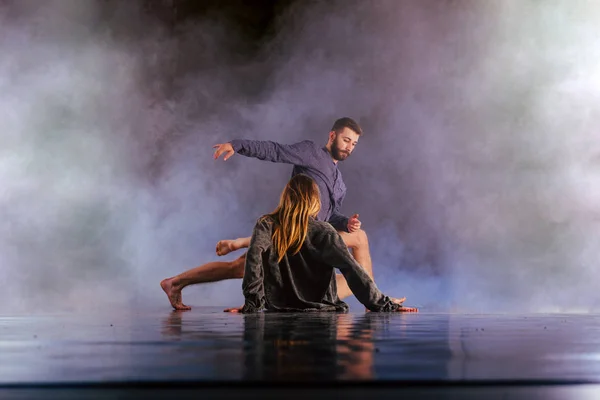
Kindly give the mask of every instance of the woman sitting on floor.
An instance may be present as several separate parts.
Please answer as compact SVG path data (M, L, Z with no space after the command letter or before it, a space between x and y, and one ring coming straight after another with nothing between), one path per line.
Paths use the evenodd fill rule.
M329 223L315 220L320 208L319 189L313 179L305 175L300 174L291 178L281 194L279 206L271 213L260 218L255 226L246 258L244 276L242 286L246 304L240 308L227 309L226 311L248 313L257 312L262 310L287 312L304 311L348 311L348 305L338 298L335 275L336 267L343 274L356 298L370 311L401 312L417 312L416 308L402 307L403 299L393 299L381 293L373 281L352 256L339 234Z

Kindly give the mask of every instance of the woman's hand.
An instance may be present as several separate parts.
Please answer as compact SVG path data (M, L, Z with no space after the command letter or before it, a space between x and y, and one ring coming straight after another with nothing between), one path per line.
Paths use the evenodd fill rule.
M227 308L223 311L225 312L234 313L241 313L243 308L244 307L235 307L231 308Z

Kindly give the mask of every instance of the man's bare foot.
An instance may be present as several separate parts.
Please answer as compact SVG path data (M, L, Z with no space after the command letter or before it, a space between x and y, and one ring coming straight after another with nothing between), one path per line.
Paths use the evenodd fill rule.
M239 249L243 247L243 240L238 238L233 240L222 240L217 243L216 248L216 254L219 256L223 256Z
M192 308L182 303L181 289L178 289L174 284L174 278L168 278L161 281L160 285L163 290L166 294L168 298L170 303L175 310L190 310Z

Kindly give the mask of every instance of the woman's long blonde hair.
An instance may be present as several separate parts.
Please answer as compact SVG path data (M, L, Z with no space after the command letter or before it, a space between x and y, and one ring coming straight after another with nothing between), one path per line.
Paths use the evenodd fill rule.
M278 256L278 262L282 260L285 254L289 251L293 254L297 254L301 248L307 235L309 218L316 216L320 210L320 195L318 187L314 180L308 176L303 174L299 174L292 177L282 192L278 207L271 213L267 215L273 217L275 221L272 237L273 243Z

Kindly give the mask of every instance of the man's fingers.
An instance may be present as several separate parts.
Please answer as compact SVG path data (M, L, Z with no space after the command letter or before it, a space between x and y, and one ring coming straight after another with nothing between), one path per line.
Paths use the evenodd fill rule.
M225 161L235 154L235 151L231 149L227 149L227 147L223 145L216 145L212 147L217 149L214 154L214 159L218 159L222 154L225 154L224 158L224 162Z
M217 144L212 146L215 150L216 149L214 153L213 158L216 159L218 158L221 145L222 144Z
M403 298L394 298L390 299L393 300L391 301L397 304L401 304L406 301L406 297L401 297Z
M355 214L350 218L354 219L358 219L359 218L359 214Z
M351 233L356 231L360 229L361 228L361 224L360 221L350 221L348 225L348 231Z
M224 157L224 161L225 161L231 157L235 152L233 151L227 151Z
M361 222L357 220L350 220L348 226L348 230L351 232L353 232L361 228Z
M216 149L216 150L214 154L214 159L218 159L226 150L224 144L217 144L212 147Z

